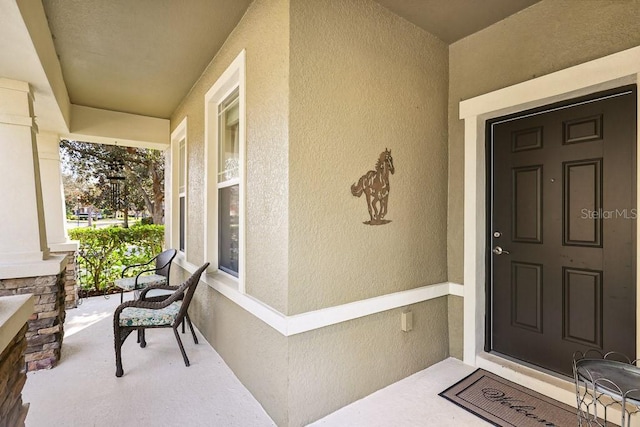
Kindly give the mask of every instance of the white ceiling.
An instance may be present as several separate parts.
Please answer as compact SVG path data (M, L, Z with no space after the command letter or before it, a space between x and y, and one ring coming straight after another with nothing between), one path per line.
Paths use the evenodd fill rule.
M242 17L252 0L40 0L1 0L0 8L0 77L29 81L34 88L36 99L36 112L48 110L57 104L59 112L53 116L39 114L44 128L59 129L63 123L70 124L69 104L160 118L169 118ZM383 6L448 43L459 40L533 4L538 0L376 0ZM39 34L34 33L34 28L40 28Z

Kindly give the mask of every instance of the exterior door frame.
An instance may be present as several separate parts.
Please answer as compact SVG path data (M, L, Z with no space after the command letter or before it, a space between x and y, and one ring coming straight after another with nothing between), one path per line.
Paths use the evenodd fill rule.
M495 118L555 103L630 84L637 84L640 80L640 46L588 62L463 101L459 103L460 119L464 120L464 277L464 335L463 362L478 367L478 357L484 354L486 336L485 321L487 295L486 291L487 221L486 152L486 122ZM636 261L636 352L640 356L640 263ZM640 126L637 127L636 145L640 149ZM640 162L636 162L636 178L640 181ZM640 203L640 184L636 196L636 209ZM636 236L636 247L640 248L640 231Z

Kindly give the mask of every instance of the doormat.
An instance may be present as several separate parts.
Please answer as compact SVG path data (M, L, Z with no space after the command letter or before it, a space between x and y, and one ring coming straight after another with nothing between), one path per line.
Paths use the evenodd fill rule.
M574 427L578 425L577 412L575 408L528 389L484 370L479 369L439 394L455 404L496 426L534 427Z

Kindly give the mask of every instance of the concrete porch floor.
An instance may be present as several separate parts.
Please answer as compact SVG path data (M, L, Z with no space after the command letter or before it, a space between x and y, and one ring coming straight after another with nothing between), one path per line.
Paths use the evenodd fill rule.
M182 338L192 366L185 367L171 330L151 330L147 332L148 348L140 349L132 334L123 346L124 377L116 378L113 346L112 315L120 300L119 294L108 298L96 297L85 299L78 309L67 310L62 359L55 369L29 373L22 398L30 407L26 421L27 427L54 426L120 426L233 426L252 427L275 425L257 401L240 382L213 348L199 335L200 345L195 345L188 331ZM311 426L481 426L489 424L436 395L474 370L455 359L447 359L339 410L316 422Z

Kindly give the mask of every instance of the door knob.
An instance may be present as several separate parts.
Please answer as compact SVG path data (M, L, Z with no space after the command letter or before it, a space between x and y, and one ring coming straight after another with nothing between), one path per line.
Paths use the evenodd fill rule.
M500 246L496 246L493 250L493 253L497 255L510 254L510 252L506 250L503 250Z

